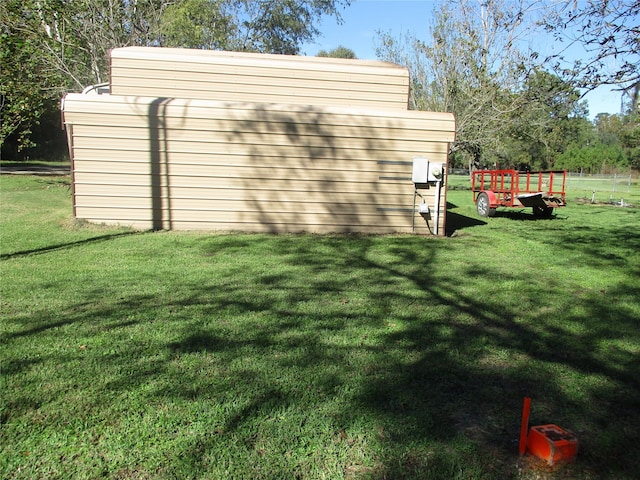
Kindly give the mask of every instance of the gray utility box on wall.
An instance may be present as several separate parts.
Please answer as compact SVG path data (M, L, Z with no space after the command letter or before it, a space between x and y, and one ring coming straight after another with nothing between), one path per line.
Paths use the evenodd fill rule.
M438 162L430 162L426 157L415 157L413 160L412 181L416 184L424 184L442 181L444 172L445 164Z

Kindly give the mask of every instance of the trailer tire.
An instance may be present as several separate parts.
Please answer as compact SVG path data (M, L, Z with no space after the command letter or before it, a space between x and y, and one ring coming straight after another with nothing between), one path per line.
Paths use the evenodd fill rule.
M553 214L553 207L541 206L534 206L533 209L533 213L535 217L540 218L550 218Z
M491 208L489 196L485 193L481 192L478 196L476 200L476 205L478 214L483 217L494 217L496 213L496 208Z

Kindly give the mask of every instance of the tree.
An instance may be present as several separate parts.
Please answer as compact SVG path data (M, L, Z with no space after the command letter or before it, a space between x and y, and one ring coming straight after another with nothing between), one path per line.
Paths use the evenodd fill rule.
M640 169L640 122L637 114L612 115L603 113L598 115L592 125L593 134L588 137L579 138L573 138L567 148L558 157L557 167L590 173L607 173L617 171L625 171L631 168Z
M233 37L234 26L231 14L227 12L223 1L199 0L185 0L167 6L162 16L160 41L161 45L189 48L223 49L227 47L228 40Z
M395 38L380 32L378 57L408 66L411 72L410 106L416 109L453 112L456 117L457 135L451 149L453 163L461 166L468 164L470 168L495 166L544 169L554 167L555 160L572 145L597 144L593 126L587 119L587 107L575 83L548 70L544 59L526 41L539 26L546 11L539 2L488 0L450 0L444 2L435 13L428 39L409 36Z
M572 0L564 0L552 4L542 23L548 32L552 32L559 41L564 42L565 48L559 53L550 56L548 60L564 77L580 88L591 90L601 85L616 85L631 98L632 110L637 110L640 93L640 9L640 0L590 0L586 2L576 2ZM583 59L571 60L566 53L573 45L579 45L586 51Z
M578 171L591 174L596 173L606 173L628 169L628 162L620 146L618 145L605 145L601 143L589 146L573 145L558 157L557 163L557 167L573 171Z
M167 46L179 46L195 48L223 49L237 51L264 52L286 54L298 54L301 44L316 37L320 32L317 26L324 15L333 16L340 22L341 18L339 10L349 5L351 0L186 0L168 6L163 15L161 44Z
M536 56L520 47L528 31L527 19L536 13L535 2L488 0L477 2L470 0L447 1L435 12L429 40L425 41L411 36L398 40L382 33L377 51L378 57L408 66L411 72L412 83L410 103L412 108L428 110L453 112L456 116L457 138L452 147L454 157L463 156L470 164L478 166L497 161L504 153L506 140L512 128L511 120L527 108L527 99L522 90L528 75L536 65Z
M352 50L343 46L338 46L338 47L329 51L321 50L317 53L317 57L328 57L332 58L353 59L357 59L355 52Z
M595 124L598 136L603 144L608 145L613 145L621 147L630 166L635 169L640 169L640 114L632 112L622 115L617 115L601 114L596 117Z
M298 54L302 43L311 40L320 34L318 27L323 15L334 16L341 23L340 8L350 5L351 0L228 0L235 4L237 13L235 18L242 19L238 24L238 34L232 50L265 52L287 54Z
M294 54L299 53L300 45L320 33L317 26L326 14L341 20L339 9L350 5L350 0L52 0L1 0L0 5L0 57L2 61L0 95L0 105L3 119L0 140L3 144L9 136L15 137L22 148L30 146L30 134L42 114L56 108L60 98L68 90L79 90L88 85L106 82L109 74L108 51L113 48L132 45L184 47Z
M625 115L625 128L622 134L621 143L628 160L630 166L636 170L640 170L640 113L633 112Z
M555 158L571 144L588 144L594 136L592 124L587 120L587 106L585 101L581 101L579 91L556 75L540 69L536 69L528 75L520 95L524 108L515 113L510 120L510 127L509 135L513 141L510 154L519 156L516 164L521 168L549 169L553 167ZM508 154L505 160L509 160Z
M140 46L157 45L163 12L171 2L165 0L36 0L36 13L41 21L38 31L33 33L40 39L42 51L54 68L64 76L67 88L81 89L90 84L102 83L108 81L108 53L110 49L125 46Z
M48 62L42 55L42 41L35 32L40 28L40 20L32 9L35 3L22 0L6 0L0 4L0 113L1 117L0 128L0 146L4 146L8 139L12 139L18 152L34 146L31 136L35 127L39 124L41 117L57 107L59 99L59 85L62 80L56 71L51 69Z

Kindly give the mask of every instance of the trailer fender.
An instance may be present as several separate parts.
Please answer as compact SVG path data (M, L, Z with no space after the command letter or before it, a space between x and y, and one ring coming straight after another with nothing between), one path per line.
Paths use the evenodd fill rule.
M495 192L488 190L484 190L480 193L485 193L487 196L489 200L489 204L490 208L496 208L499 206L498 199L495 193ZM477 202L477 198L476 196L476 200Z

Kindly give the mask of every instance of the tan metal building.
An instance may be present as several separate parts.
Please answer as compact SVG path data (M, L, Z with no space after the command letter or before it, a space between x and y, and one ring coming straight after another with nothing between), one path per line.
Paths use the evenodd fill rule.
M407 69L395 64L386 62L283 55L170 48L138 47L124 47L112 50L110 54L110 93L114 95L144 96L263 103L274 103L362 108L407 110L409 94L409 73Z
M115 74L109 95L68 94L62 106L72 159L75 216L92 222L127 225L140 229L212 230L258 232L336 232L445 234L446 187L443 176L435 178L424 176L446 167L448 148L456 133L453 114L407 111L405 91L403 110L398 104L382 107L373 100L367 105L342 105L337 95L326 106L321 103L333 94L313 94L323 101L313 104L295 78L280 77L283 85L290 81L292 97L281 94L258 103L246 97L247 87L223 94L211 87L209 97L188 98L182 89L173 97L169 86L162 86L142 70L137 83L146 85L141 91L123 85ZM248 65L262 62L260 68L269 71L269 61L283 61L279 56L210 53L197 53L210 61L210 56L237 60L242 57ZM320 64L346 68L353 62L319 62L302 57L286 57L287 62L295 65L298 58L307 67ZM354 98L359 102L367 99L354 87ZM381 70L404 70L384 63ZM245 71L238 75L238 85L247 80ZM175 71L183 71L183 63L176 58ZM364 62L368 68L377 68L374 62Z

